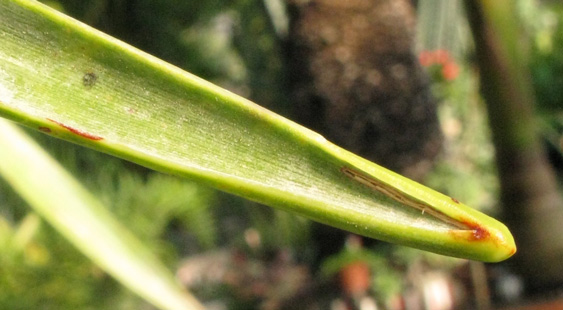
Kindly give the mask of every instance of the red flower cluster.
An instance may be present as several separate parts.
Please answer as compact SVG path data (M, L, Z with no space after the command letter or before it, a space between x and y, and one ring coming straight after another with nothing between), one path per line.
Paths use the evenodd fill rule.
M441 75L445 80L450 81L455 79L459 74L460 68L455 62L450 55L448 51L444 50L435 50L433 51L425 51L421 52L419 56L419 60L422 66L427 67L439 66L440 70Z

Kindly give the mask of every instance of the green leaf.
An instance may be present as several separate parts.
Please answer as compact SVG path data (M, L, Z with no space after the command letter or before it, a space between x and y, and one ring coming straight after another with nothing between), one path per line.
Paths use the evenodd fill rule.
M394 173L338 147L317 134L240 97L196 77L38 3L24 0L1 0L0 5L0 115L60 138L75 142L140 164L161 171L190 178L240 196L307 217L316 221L351 231L355 233L443 254L487 261L500 261L510 256L516 251L512 235L503 224L450 198Z
M177 283L170 271L163 266L146 247L118 222L100 202L87 191L52 158L19 129L5 120L0 121L0 173L29 204L80 250L87 256L126 286L161 309L179 310L184 309L204 309L201 305Z

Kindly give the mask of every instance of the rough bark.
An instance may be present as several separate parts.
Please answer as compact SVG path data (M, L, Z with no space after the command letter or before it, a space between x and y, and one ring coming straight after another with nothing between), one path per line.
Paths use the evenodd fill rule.
M290 0L291 23L289 35L289 65L296 119L303 124L321 133L331 141L394 170L415 178L420 178L430 167L441 146L442 138L437 117L435 101L431 97L428 79L421 67L413 50L415 18L411 0L314 0L306 1Z

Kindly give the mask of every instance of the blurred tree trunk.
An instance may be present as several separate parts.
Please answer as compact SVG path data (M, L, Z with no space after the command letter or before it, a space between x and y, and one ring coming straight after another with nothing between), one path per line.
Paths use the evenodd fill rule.
M391 169L414 178L421 178L430 168L435 157L441 149L442 137L436 111L436 102L431 96L428 78L419 64L414 50L415 16L411 0L311 0L307 1L289 0L291 21L288 40L289 66L297 121L323 134L329 140Z
M515 237L519 252L510 260L524 278L529 288L533 290L542 290L563 283L563 201L557 190L556 180L540 141L533 111L534 100L528 69L526 43L523 39L516 15L514 0L465 0L468 15L476 45L476 50L481 76L481 88L487 104L490 125L496 150L496 157L501 185L501 196L505 219Z

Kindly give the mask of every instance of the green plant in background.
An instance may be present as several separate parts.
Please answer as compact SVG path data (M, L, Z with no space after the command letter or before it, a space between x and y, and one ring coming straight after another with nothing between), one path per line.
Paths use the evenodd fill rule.
M0 147L3 151L0 169L4 178L29 204L82 252L110 274L144 298L163 309L198 309L203 308L189 293L182 291L167 270L151 252L139 240L120 224L98 199L86 190L36 144L20 130L3 119L0 123ZM35 298L18 300L18 284L17 278L10 280L13 270L8 269L6 277L8 288L5 293L6 304L15 302L18 307L23 303L32 303L24 306L34 306ZM51 272L54 270L44 267L41 271ZM28 288L24 286L21 295L25 295ZM74 301L83 299L79 296L70 299ZM53 290L57 293L62 287ZM81 290L71 290L76 293Z
M495 170L493 159L494 155L494 148L490 140L490 133L487 127L483 104L477 94L478 86L475 74L469 68L460 65L460 73L453 81L437 81L435 86L436 94L442 101L440 105L439 113L445 138L445 149L433 172L427 176L426 183L434 188L447 193L471 204L479 206L480 210L495 212L496 202L495 198L498 194L498 181L494 172Z
M563 235L558 233L563 216L563 198L559 191L554 169L548 160L537 123L537 117L534 113L535 97L529 66L529 44L520 28L523 24L518 22L516 1L465 1L473 36L476 43L475 53L481 79L481 90L487 106L490 126L496 153L496 161L499 173L501 199L505 218L518 237L520 249L525 249L512 260L530 290L542 290L547 287L554 286L562 281L561 265L557 262L563 255Z
M31 66L18 67L22 53L17 45L6 45L0 55L3 60L0 100L5 106L4 114L43 131L124 157L160 170L193 177L208 184L328 223L360 233L419 246L448 254L469 256L487 260L499 260L512 253L509 239L503 253L497 252L496 246L482 244L490 237L509 238L502 226L468 209L457 209L457 200L440 195L386 171L331 145L318 136L234 96L179 71L136 50L91 31L43 8L23 1L18 4L48 15L56 22L51 23L17 8L14 1L4 1L1 21L14 19L14 23L4 23L9 43L15 38L30 39L27 44L38 44L42 49L27 46L31 54L27 60L33 67L53 73L42 77L30 73ZM27 28L23 37L15 25L24 21L38 21L39 29ZM51 52L47 60L54 56L69 66L49 66L40 57ZM69 97L64 99L79 105L56 106L62 96L49 90L58 88ZM124 176L118 183L124 186L141 183L133 177ZM411 226L414 219L422 228L399 229L397 220ZM461 238L446 234L453 229L450 225L461 225ZM57 55L57 39L65 42L65 56ZM199 236L205 245L213 244L213 231L207 236ZM36 101L50 102L42 112L37 111ZM115 118L103 122L95 119L103 115ZM120 196L118 188L114 195L125 201L135 199ZM154 218L166 218L166 213L155 212ZM184 185L178 185L178 193L190 189ZM24 88L30 96L21 102ZM400 219L394 209L401 210L405 217ZM115 111L108 103L121 103ZM60 37L50 37L51 31L59 32ZM43 87L44 93L28 92ZM129 119L124 126L118 126L122 119ZM150 189L143 194L150 202ZM70 86L74 93L60 89ZM484 245L484 253L474 247ZM150 235L162 230L156 226ZM384 212L391 212L392 217L386 218ZM134 218L133 212L123 218ZM433 209L440 211L432 218ZM19 72L13 81L13 72ZM167 202L172 210L175 204ZM417 212L413 206L423 208ZM437 230L429 234L430 227ZM190 224L203 223L192 220Z
M560 52L563 48L563 7L559 4L554 4L549 10L544 8L540 9L536 7L527 7L520 9L529 14L533 14L533 19L530 18L529 26L535 34L533 40L530 64L533 80L533 84L537 101L538 111L542 120L541 124L542 136L546 140L560 165L563 158L563 114L562 110L563 102L563 96L561 90L563 87L563 57Z

